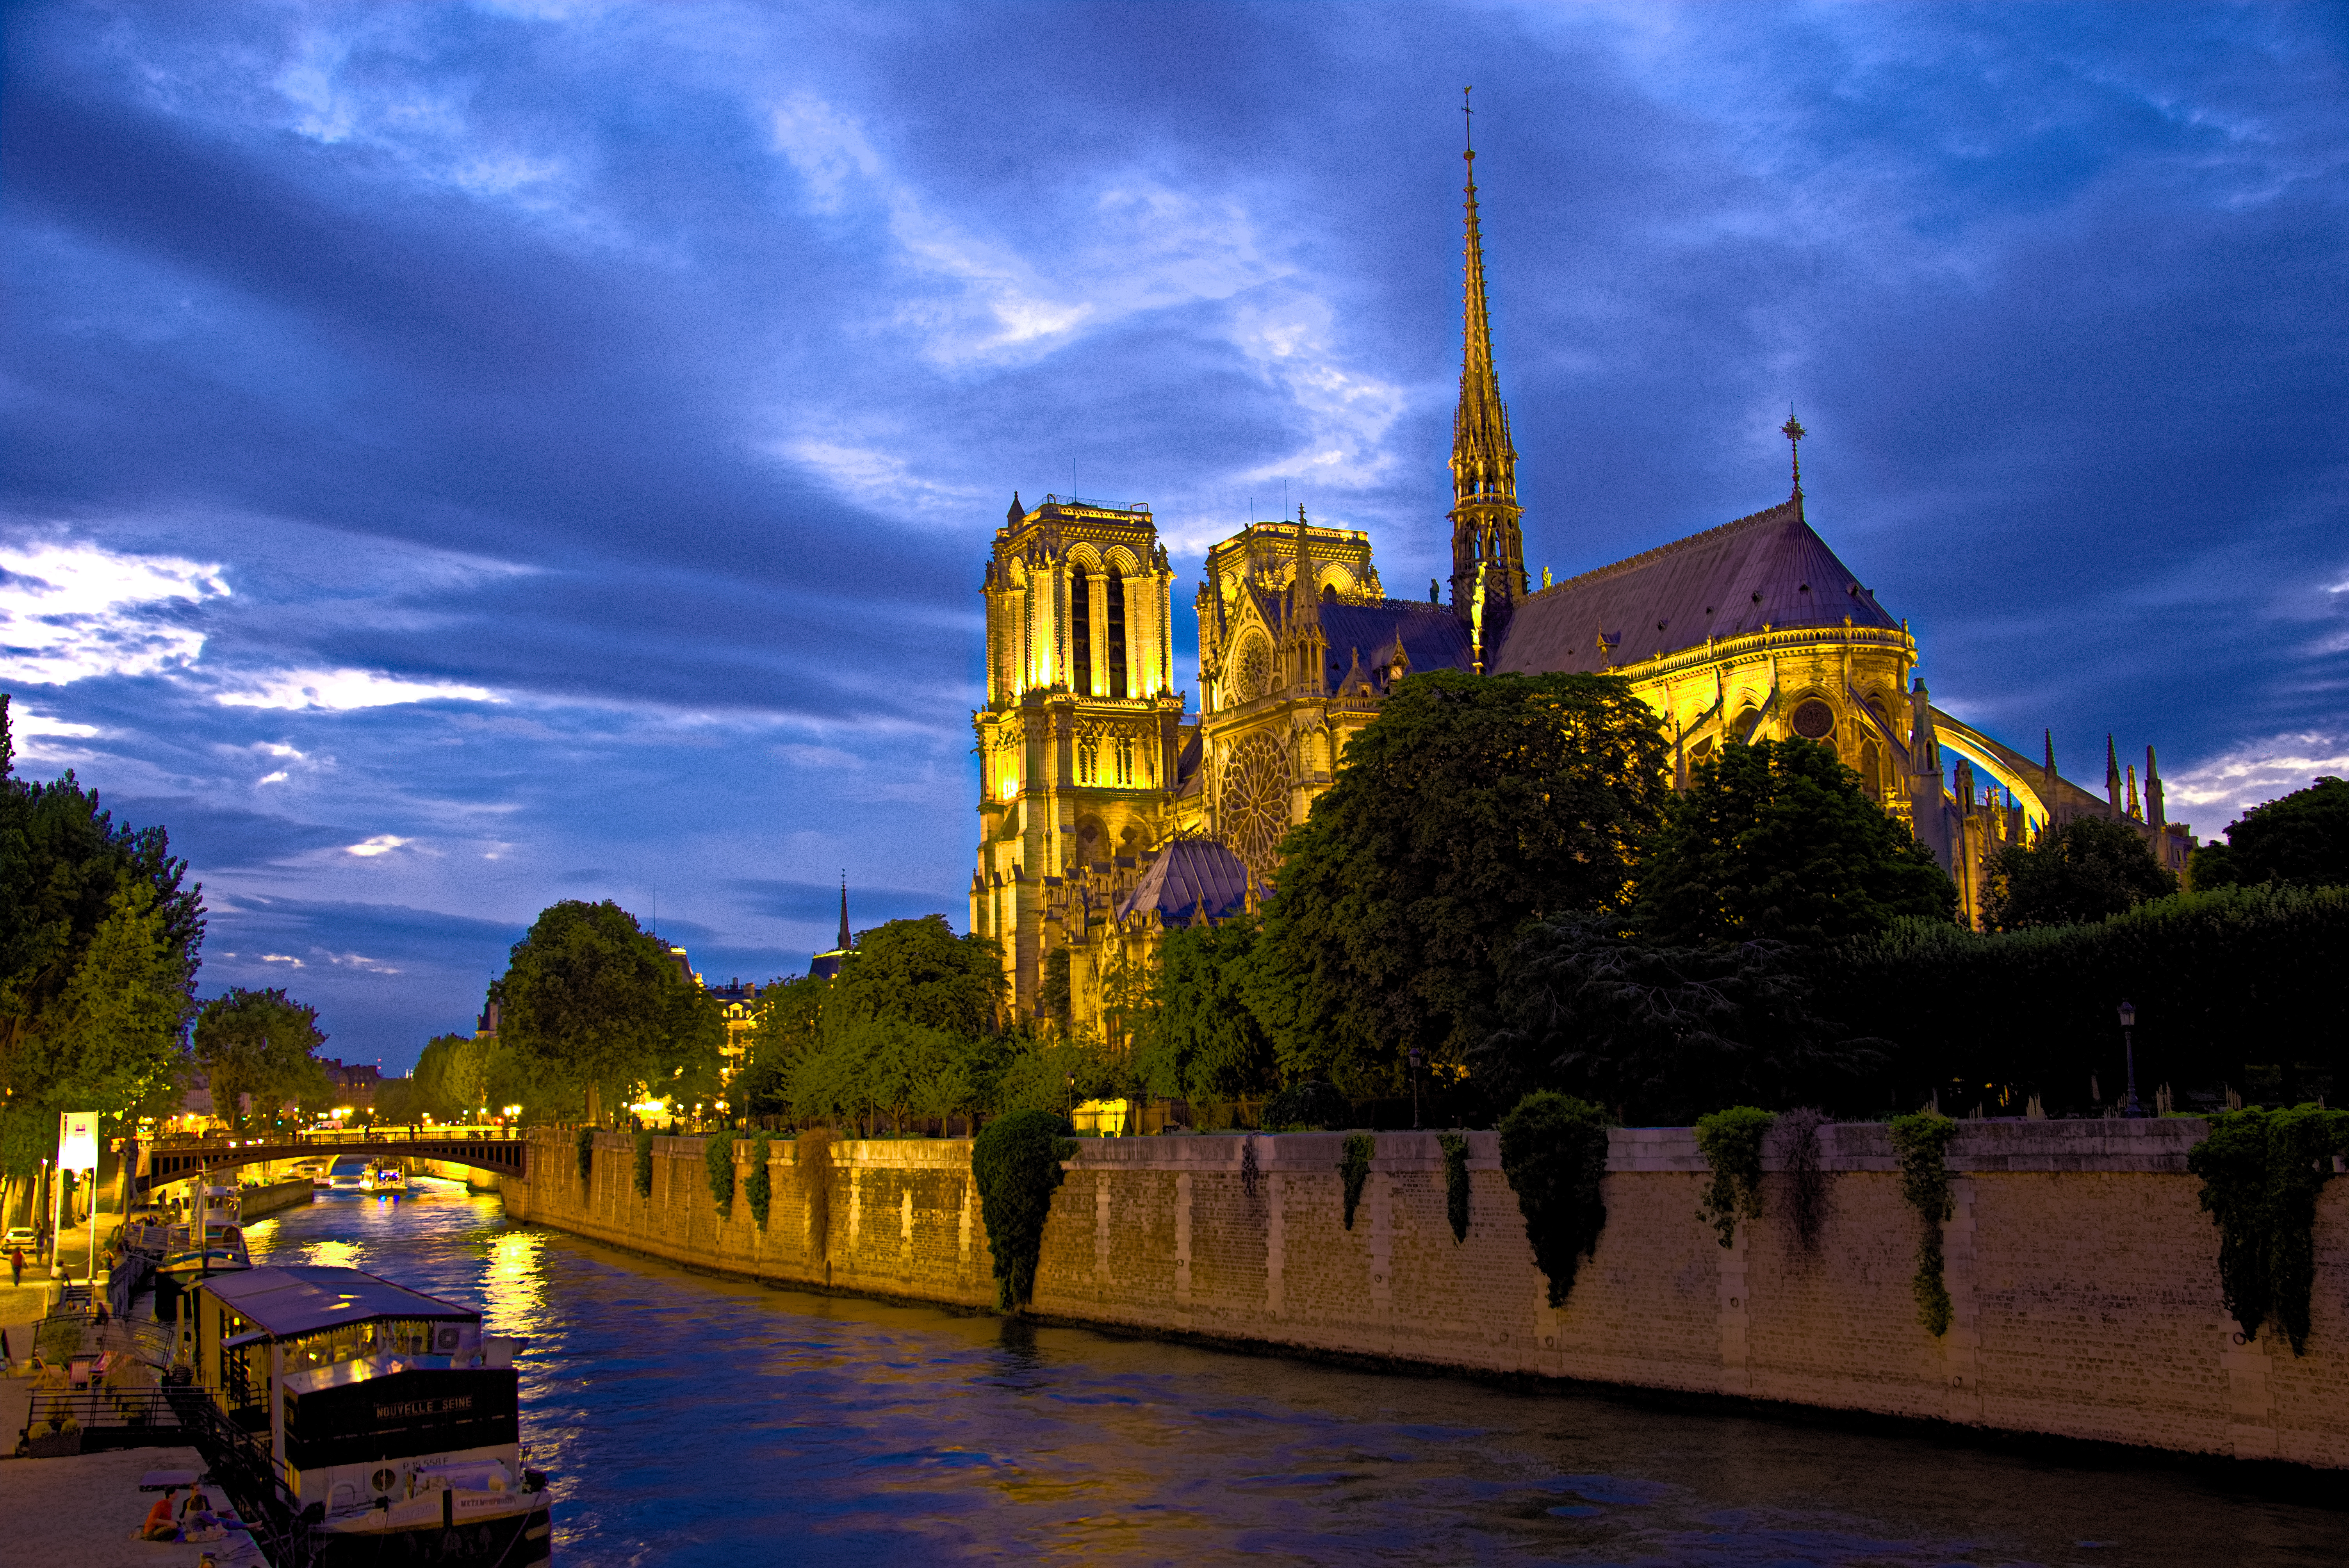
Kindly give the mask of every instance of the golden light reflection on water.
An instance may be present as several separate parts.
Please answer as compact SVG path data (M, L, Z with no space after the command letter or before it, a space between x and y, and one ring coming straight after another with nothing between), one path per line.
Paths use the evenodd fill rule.
M355 1243L337 1240L322 1240L312 1243L302 1252L302 1262L307 1264L319 1266L358 1267L362 1254L362 1249Z
M510 1232L494 1239L481 1286L485 1299L485 1326L495 1334L525 1335L538 1327L543 1302L542 1234L534 1232Z

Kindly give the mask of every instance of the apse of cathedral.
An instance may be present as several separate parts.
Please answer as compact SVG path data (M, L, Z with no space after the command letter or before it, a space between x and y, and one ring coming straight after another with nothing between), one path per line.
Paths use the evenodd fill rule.
M2142 793L2133 760L2125 772L2109 738L2103 794L2059 777L2050 736L2036 760L1935 707L1919 670L1917 640L1815 531L1805 514L1798 421L1789 414L1791 493L1770 508L1564 581L1534 587L1526 572L1514 445L1493 353L1472 147L1464 191L1463 362L1452 451L1452 576L1423 600L1387 596L1366 533L1295 518L1253 523L1209 549L1197 594L1198 717L1172 686L1172 573L1149 509L1049 497L1032 511L1014 501L987 570L988 707L974 715L981 776L981 839L971 892L971 931L1001 943L1017 1011L1032 1017L1045 1000L1100 1031L1147 971L1164 930L1255 909L1278 878L1278 842L1307 814L1395 681L1437 667L1485 674L1584 673L1620 677L1657 712L1672 747L1677 785L1722 746L1797 737L1831 748L1886 811L1908 824L1954 878L1963 916L1979 924L1996 854L2083 814L2130 822L2170 871L2183 872L2194 837L2166 817L2156 758L2148 746Z

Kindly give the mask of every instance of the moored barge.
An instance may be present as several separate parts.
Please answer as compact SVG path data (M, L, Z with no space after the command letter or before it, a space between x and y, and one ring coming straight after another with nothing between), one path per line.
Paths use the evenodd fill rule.
M348 1267L263 1266L202 1280L194 1293L194 1384L220 1418L207 1423L253 1490L283 1512L298 1542L295 1555L325 1568L390 1563L523 1566L551 1558L551 1512L545 1476L521 1465L515 1339L482 1334L480 1313Z

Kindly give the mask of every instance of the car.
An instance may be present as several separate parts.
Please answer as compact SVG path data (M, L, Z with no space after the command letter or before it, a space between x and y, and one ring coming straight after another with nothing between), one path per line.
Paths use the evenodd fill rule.
M31 1226L20 1225L8 1228L4 1238L0 1238L0 1256L22 1247L29 1253L37 1251L37 1234Z

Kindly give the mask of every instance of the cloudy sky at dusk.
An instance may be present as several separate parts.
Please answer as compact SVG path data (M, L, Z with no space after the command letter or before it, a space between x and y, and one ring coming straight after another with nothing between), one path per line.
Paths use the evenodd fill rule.
M131 821L164 821L207 889L204 989L279 983L321 1006L336 1055L403 1066L429 1034L467 1026L508 944L547 902L610 896L650 916L715 980L795 972L828 936L843 865L858 924L942 909L961 927L971 861L982 561L1013 490L1150 501L1179 564L1286 495L1322 522L1369 529L1395 592L1440 571L1458 325L1459 88L1473 81L1500 366L1521 449L1528 562L1568 575L1772 504L1786 489L1779 421L1800 408L1811 520L1918 636L1939 702L2096 783L2105 736L2160 746L2172 814L2209 835L2239 808L2349 764L2349 9L2237 5L182 5L13 6L0 90L0 686L15 693L21 769L77 772Z

